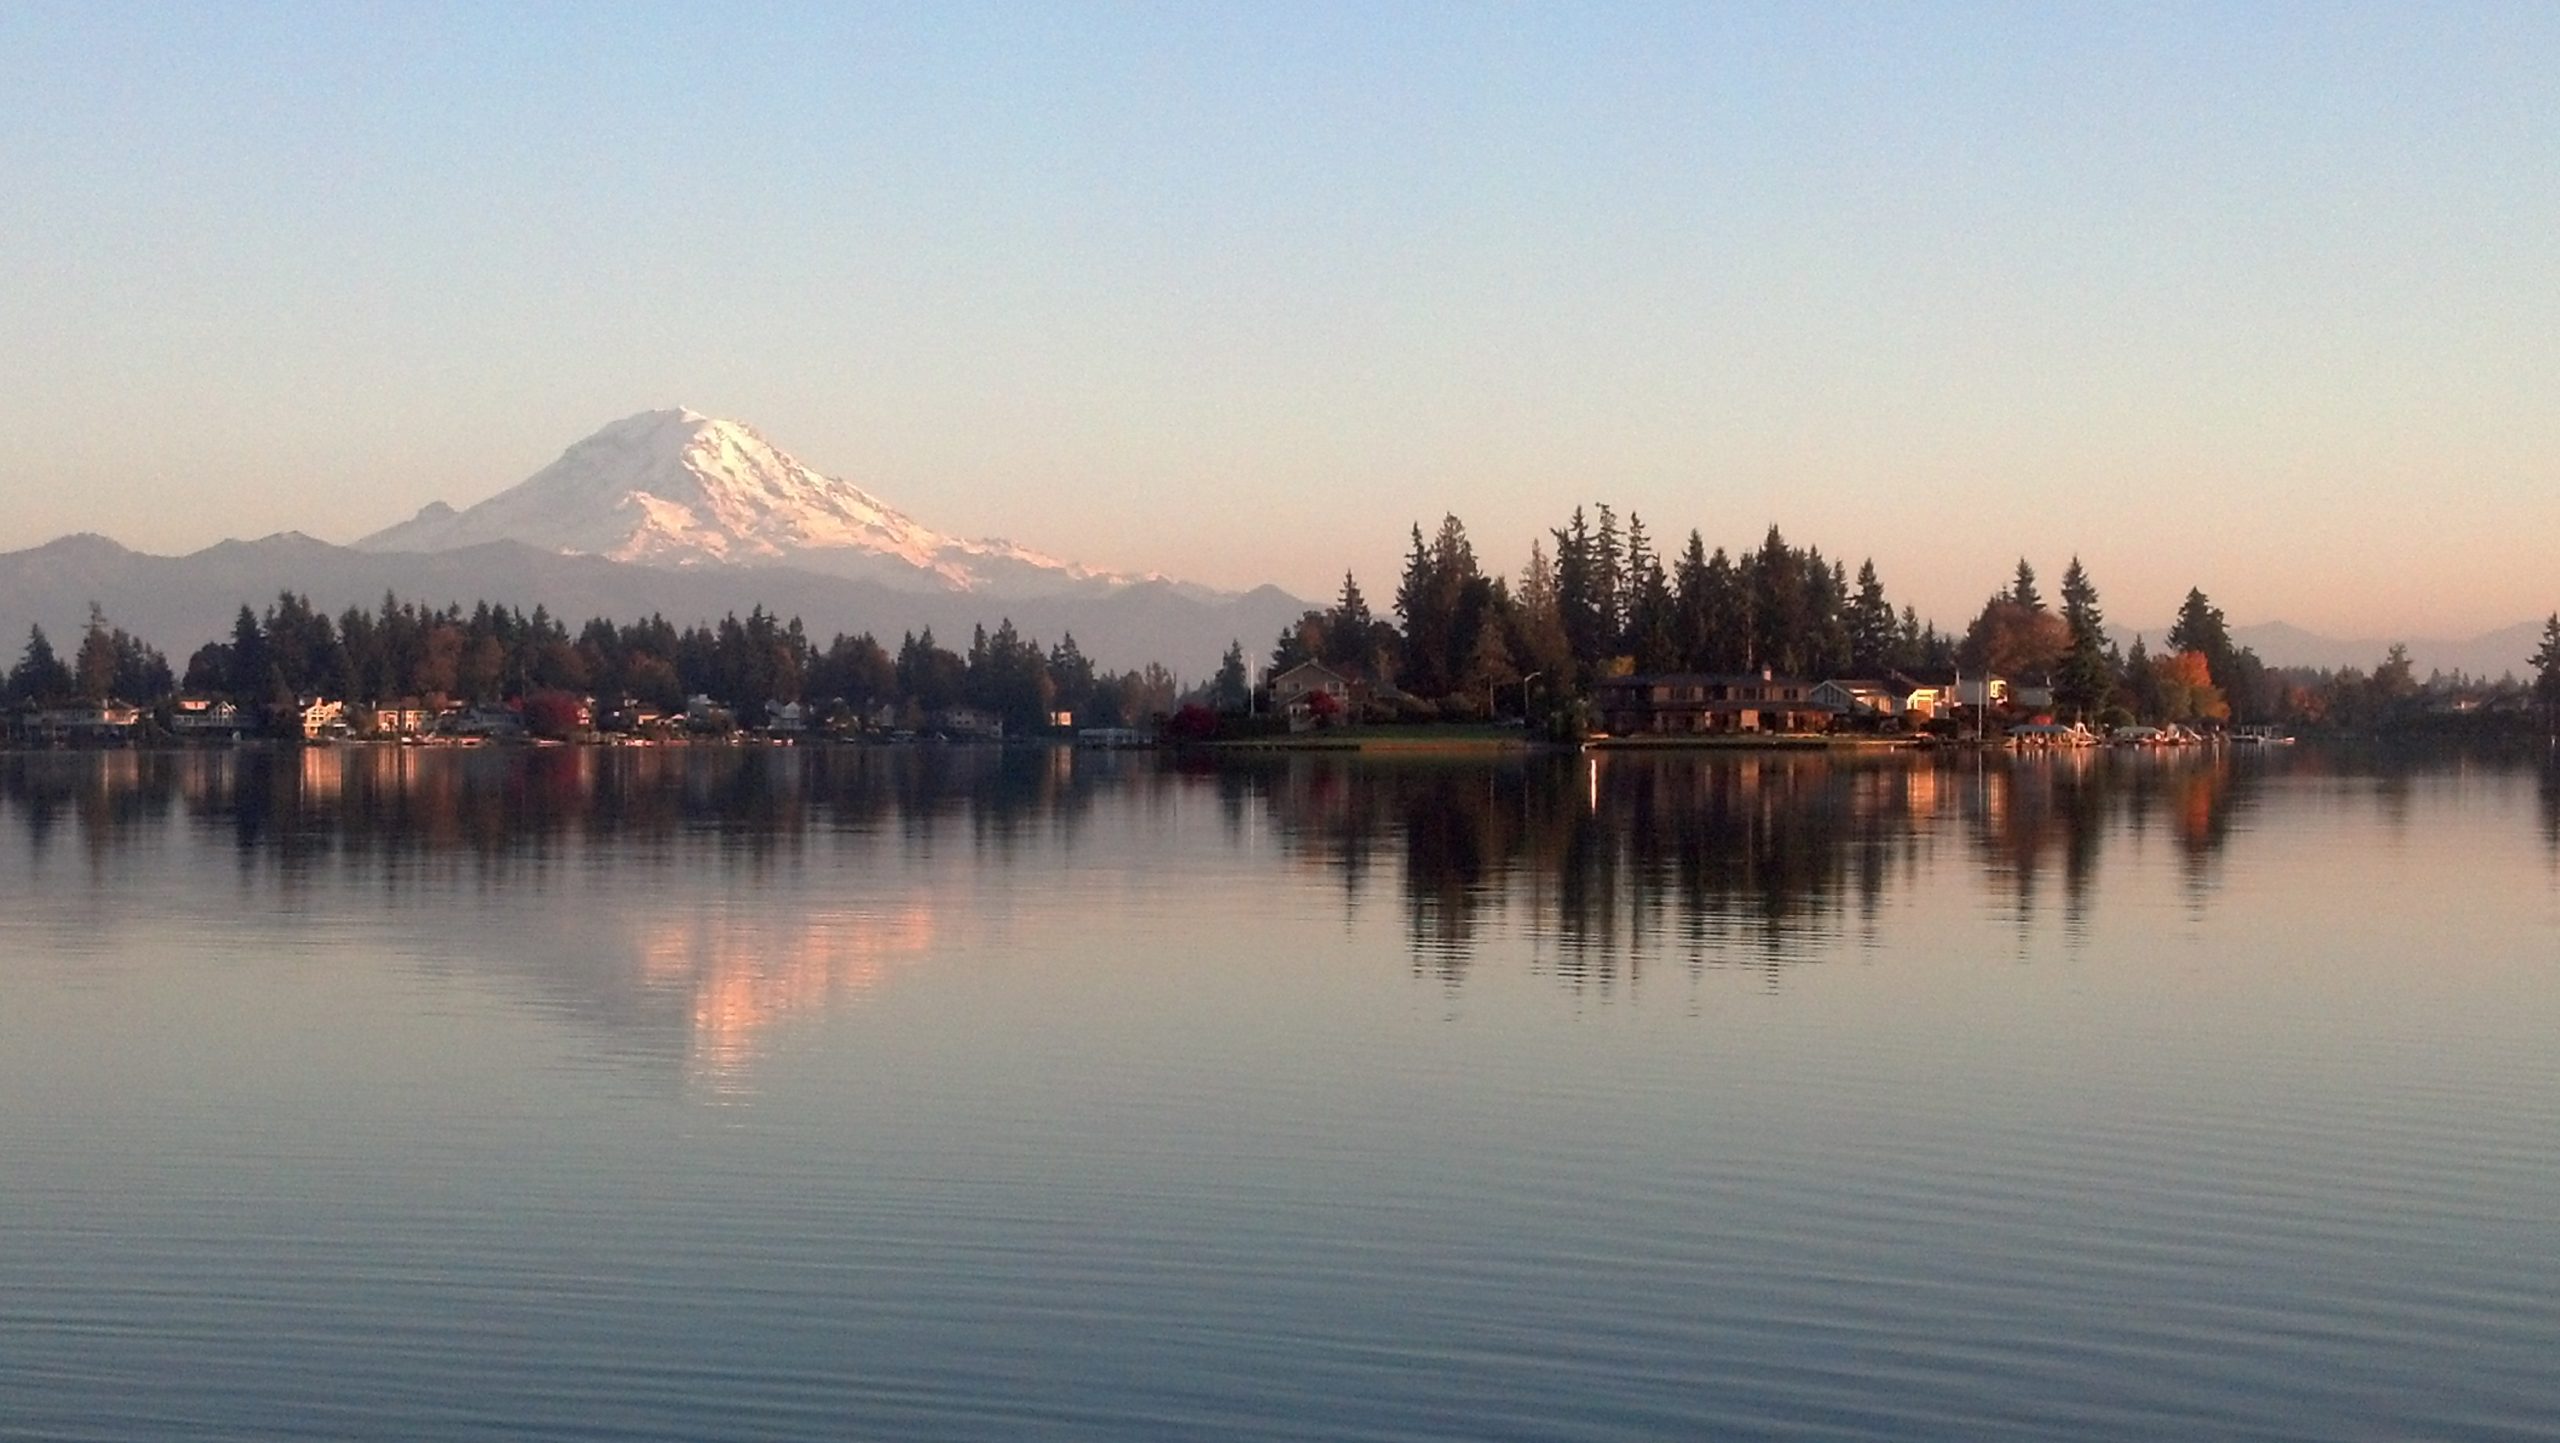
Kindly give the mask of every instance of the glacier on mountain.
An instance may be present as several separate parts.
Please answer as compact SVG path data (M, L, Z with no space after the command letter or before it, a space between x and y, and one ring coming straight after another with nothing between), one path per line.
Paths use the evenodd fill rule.
M433 502L412 518L355 542L359 550L437 552L501 541L654 566L784 565L919 590L1027 597L1106 594L1140 582L1165 582L1161 576L1132 576L1084 567L1003 540L958 538L927 528L851 482L818 473L744 424L680 409L645 412L607 425L523 482L466 509Z

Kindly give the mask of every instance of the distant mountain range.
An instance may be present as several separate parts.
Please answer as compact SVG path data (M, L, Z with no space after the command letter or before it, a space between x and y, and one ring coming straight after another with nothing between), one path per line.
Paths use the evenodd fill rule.
M239 605L261 609L288 588L335 614L350 605L375 606L386 592L430 605L487 600L528 609L541 604L572 625L596 615L626 621L657 612L683 625L761 606L803 620L816 637L869 630L893 648L903 632L928 629L957 649L973 628L1010 618L1023 633L1050 643L1071 632L1087 655L1115 669L1159 660L1189 678L1206 677L1231 639L1256 656L1310 604L1270 585L1242 593L1082 566L1003 539L963 539L925 527L862 488L812 469L745 425L681 410L643 412L603 427L526 480L464 510L434 502L404 522L342 547L290 532L173 557L144 555L90 534L0 556L0 665L6 665L29 624L40 624L62 645L78 634L90 602L181 664L199 644L225 636ZM2470 639L2404 638L2419 673L2456 670L2488 678L2526 671L2542 623L2529 620ZM2233 628L2233 637L2272 665L2373 668L2391 639L2338 639L2274 621ZM2167 628L2144 633L2157 648Z
M871 631L893 649L904 632L928 629L953 649L965 648L972 627L1011 619L1024 634L1052 643L1069 633L1098 664L1121 669L1159 660L1188 678L1206 677L1232 639L1257 656L1309 604L1271 586L1233 594L1156 575L1134 576L1077 565L1008 541L960 539L925 527L853 484L816 472L743 425L680 410L643 413L608 425L523 482L465 510L438 503L347 548L290 532L173 557L143 555L97 535L77 535L0 557L0 647L12 655L28 624L41 624L59 643L76 635L93 600L113 621L165 650L179 666L198 645L225 636L239 605L261 609L289 588L333 613L353 604L371 608L388 592L429 605L487 600L529 609L541 604L572 625L598 615L625 621L656 613L684 625L759 606L802 619L820 643L835 632Z
M2469 638L2400 637L2347 639L2326 636L2279 620L2229 628L2234 643L2251 649L2267 665L2335 669L2353 666L2370 673L2395 641L2407 647L2418 677L2434 672L2457 672L2492 681L2512 672L2521 678L2531 675L2529 658L2539 644L2543 622L2531 619ZM2166 624L2142 633L2153 650L2160 648L2169 629ZM2130 646L2133 634L2117 633L2120 644Z

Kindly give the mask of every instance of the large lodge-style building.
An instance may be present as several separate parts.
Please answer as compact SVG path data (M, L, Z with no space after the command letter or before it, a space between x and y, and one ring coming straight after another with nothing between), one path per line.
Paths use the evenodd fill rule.
M1756 674L1667 673L1604 678L1594 685L1593 704L1601 729L1614 736L1806 733L1829 731L1841 708L1814 697L1815 684L1800 679L1776 676L1765 670Z

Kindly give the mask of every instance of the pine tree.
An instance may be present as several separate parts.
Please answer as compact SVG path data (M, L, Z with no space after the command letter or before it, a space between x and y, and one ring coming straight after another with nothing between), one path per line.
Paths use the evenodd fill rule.
M1739 673L1751 665L1756 628L1753 592L1746 573L1719 546L1711 556L1706 567L1704 611L1708 619L1709 649L1702 668L1713 673Z
M2128 698L2136 717L2145 722L2165 721L2166 706L2160 679L2143 637L2138 634L2125 659L2125 673Z
M1855 594L1849 605L1850 668L1862 677L1874 677L1894 666L1898 643L1895 614L1887 600L1872 558L1864 560L1857 574Z
M1740 660L1744 670L1766 668L1782 674L1794 674L1805 668L1809 626L1804 558L1787 545L1777 526L1771 525L1758 552L1745 559L1752 626L1750 652Z
M73 667L74 689L83 699L94 702L106 701L112 695L116 679L118 655L117 636L111 633L99 604L92 600L82 642Z
M19 663L8 675L7 686L10 699L21 705L46 705L67 699L74 691L74 680L69 668L61 662L40 626L32 626Z
M1636 670L1643 672L1668 671L1679 665L1675 601L1667 574L1645 535L1640 518L1631 512L1628 526L1626 623L1619 650L1634 657Z
M1673 643L1679 669L1690 671L1709 671L1714 615L1708 563L1701 534L1693 528L1678 564L1673 581L1674 607Z
M1566 641L1576 680L1585 680L1594 675L1613 630L1606 616L1594 542L1582 508L1576 507L1567 528L1552 531L1557 547L1555 566L1555 599L1557 618Z
M1438 695L1445 691L1449 617L1443 601L1435 557L1425 543L1417 521L1411 528L1411 549L1394 604L1403 624L1404 686L1420 695Z
M1533 539L1530 556L1521 573L1518 594L1510 619L1515 659L1531 673L1549 676L1561 687L1569 680L1573 656L1559 616L1555 573L1538 542Z
M2014 579L2008 593L2010 600L2030 611L2043 611L2045 606L2038 590L2036 574L2027 560L2022 557L2018 561Z
M1330 666L1349 669L1363 676L1374 676L1376 658L1372 655L1374 617L1353 574L1346 569L1341 590L1334 609L1326 615L1321 658Z
M1250 701L1250 682L1241 642L1237 640L1231 642L1213 679L1211 689L1215 705L1222 711L1236 712L1246 710Z
M2082 720L2104 709L2115 691L2115 667L2108 653L2098 593L2076 554L2065 571L2061 592L2064 604L2063 616L2070 633L2070 651L2066 654L2055 682L2056 701Z
M1613 508L1604 503L1596 505L1598 520L1589 555L1597 644L1593 657L1616 655L1618 639L1624 634L1626 592L1623 548Z
M2560 613L2553 613L2547 620L2538 648L2528 660L2536 671L2535 694L2547 705L2560 705Z
M2167 643L2172 651L2193 651L2206 656L2209 665L2219 666L2231 653L2231 645L2223 613L2212 605L2200 589L2190 589L2167 636Z

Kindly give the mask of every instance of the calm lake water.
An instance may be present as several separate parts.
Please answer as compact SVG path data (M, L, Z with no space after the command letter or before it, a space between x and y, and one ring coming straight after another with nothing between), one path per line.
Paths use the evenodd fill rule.
M2303 747L2259 755L1862 761L1791 753L1423 763L1316 756L1193 770L1156 756L950 749L861 752L310 752L0 757L0 1436L15 1438L787 1439L2550 1438L2560 1429L2560 779L2547 759L2358 761Z

